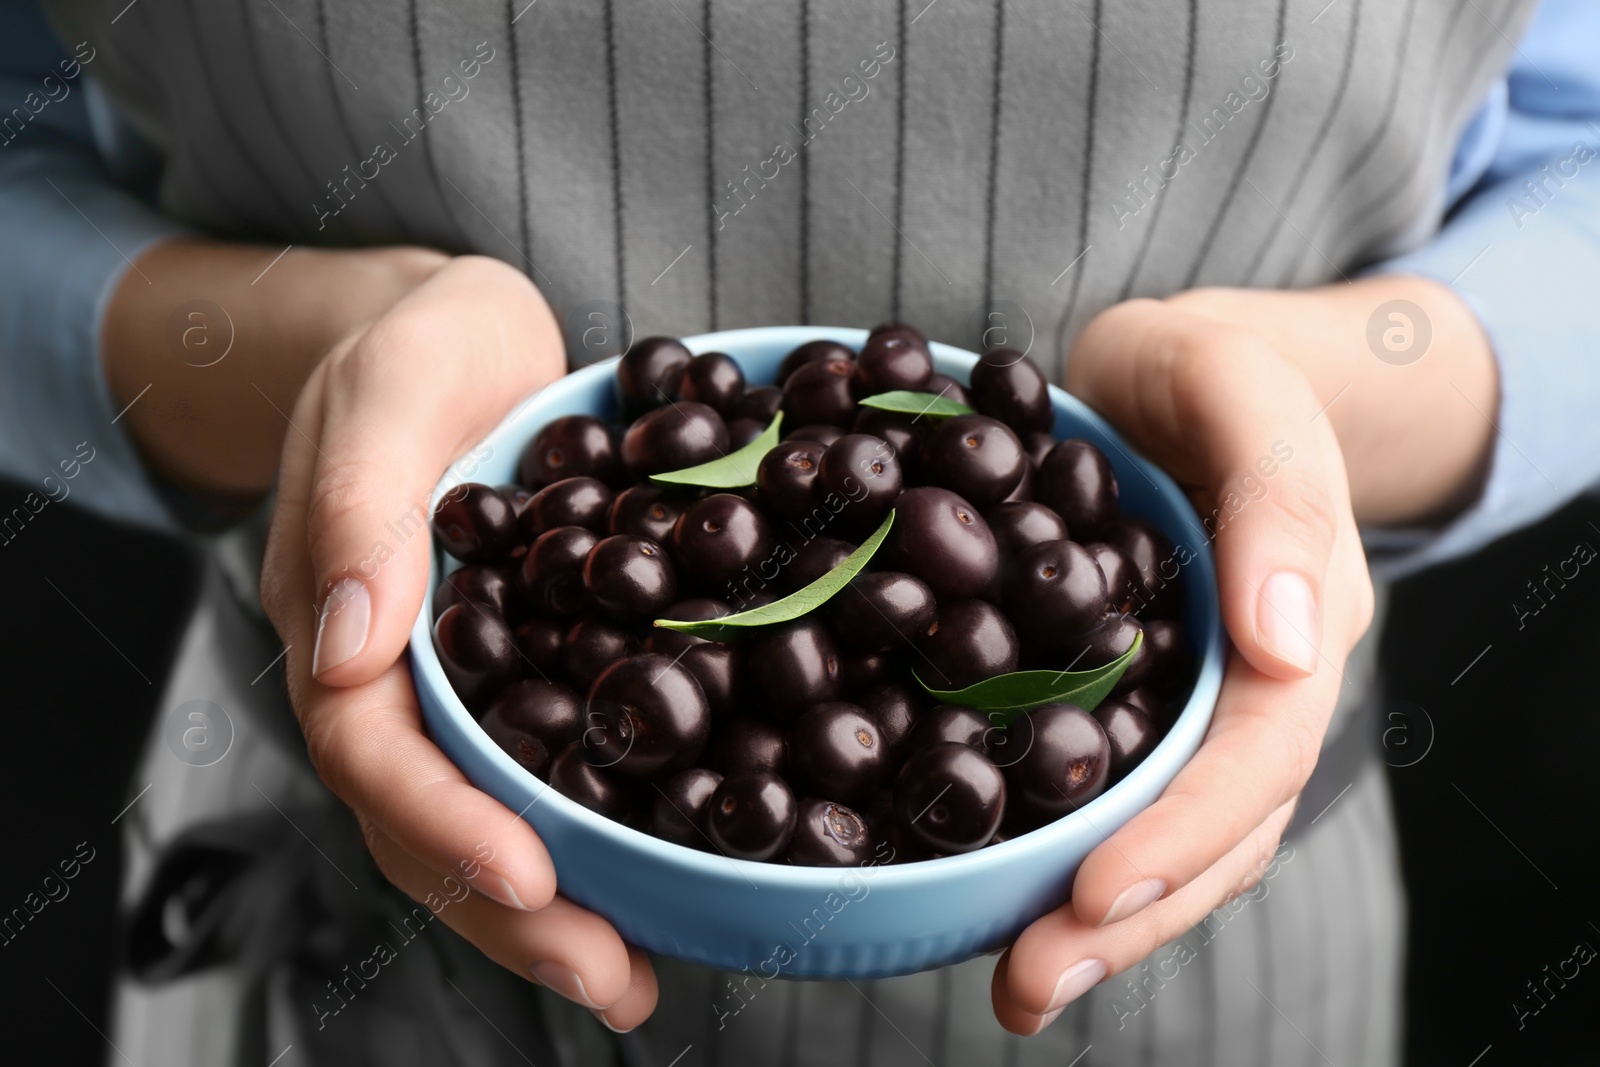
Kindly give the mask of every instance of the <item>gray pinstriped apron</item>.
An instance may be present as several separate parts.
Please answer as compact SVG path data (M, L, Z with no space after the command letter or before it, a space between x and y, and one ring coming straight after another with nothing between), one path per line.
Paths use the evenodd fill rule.
M63 35L97 45L97 69L127 119L165 152L158 195L169 213L221 235L297 244L407 240L498 256L529 271L562 317L574 363L609 354L629 336L800 321L858 326L904 317L951 344L1031 343L1033 357L1056 374L1069 339L1095 312L1120 299L1207 284L1279 286L1319 283L1421 240L1438 226L1452 146L1532 9L1525 0L934 0L735 2L731 0L141 0L112 25L120 0L52 0ZM138 1064L488 1063L787 1064L1386 1064L1397 1058L1403 909L1386 792L1370 761L1342 761L1351 785L1315 824L1298 830L1263 888L1078 1002L1041 1038L1005 1036L989 1016L989 961L873 983L784 983L736 993L725 975L663 962L661 1007L647 1026L619 1041L579 1010L503 976L436 922L404 938L406 902L382 888L344 814L308 773L280 688L249 681L280 649L256 617L243 532L220 546L163 707L206 698L228 709L239 733L227 758L211 768L186 767L153 737L144 772L155 784L131 833L128 904L149 906L191 857L230 853L249 872L219 891L224 928L142 957L117 992L116 1044ZM1352 661L1335 733L1373 702L1370 640ZM356 982L379 937L400 943L375 978Z

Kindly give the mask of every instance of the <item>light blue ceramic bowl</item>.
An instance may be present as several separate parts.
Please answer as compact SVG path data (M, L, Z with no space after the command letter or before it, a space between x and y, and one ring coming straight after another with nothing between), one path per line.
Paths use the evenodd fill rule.
M1056 437L1084 436L1103 449L1117 472L1124 511L1153 521L1192 556L1183 567L1188 592L1186 625L1203 662L1192 696L1167 737L1133 773L1083 809L1022 837L968 854L917 863L844 869L806 868L734 860L672 844L608 820L563 797L519 766L482 731L446 681L430 639L431 608L423 606L409 644L417 693L432 737L474 784L522 815L539 832L556 866L561 893L610 920L626 940L647 950L715 967L791 977L860 978L911 973L956 962L1007 943L1030 922L1064 902L1082 858L1157 797L1199 747L1209 722L1222 676L1223 644L1212 556L1183 494L1165 474L1127 450L1107 424L1077 400L1053 388ZM523 404L488 437L471 462L459 464L437 486L432 503L461 481L512 483L520 454L539 428L558 416L582 412L608 418L614 413L613 360L569 374ZM778 326L732 331L685 339L693 352L721 350L734 356L751 382L770 382L783 355L807 340L832 339L859 348L864 330ZM931 347L938 368L964 382L977 357L968 352L936 344ZM450 563L436 552L431 588Z

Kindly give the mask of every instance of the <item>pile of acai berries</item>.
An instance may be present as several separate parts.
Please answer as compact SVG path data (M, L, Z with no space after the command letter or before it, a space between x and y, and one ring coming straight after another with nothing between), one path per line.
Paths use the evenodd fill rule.
M1185 701L1196 661L1180 622L1182 591L1170 544L1151 524L1119 513L1117 480L1105 456L1085 439L1054 440L1052 403L1044 376L1022 353L1000 347L983 355L965 386L935 370L925 337L909 325L878 327L857 352L832 340L806 343L784 357L773 385L750 385L732 357L657 337L636 342L616 365L617 422L571 414L544 425L522 456L517 486L460 485L445 495L432 516L438 545L462 562L435 591L434 645L451 684L490 737L528 771L587 808L670 841L736 858L825 866L935 858L1014 838L1085 805L1153 750Z

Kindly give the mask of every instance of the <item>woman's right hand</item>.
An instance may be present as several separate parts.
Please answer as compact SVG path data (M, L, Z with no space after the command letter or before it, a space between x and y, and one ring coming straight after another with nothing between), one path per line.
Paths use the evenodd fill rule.
M440 919L505 968L585 1005L612 1029L631 1030L650 1014L656 1003L656 981L645 954L626 945L609 923L558 896L556 872L539 836L516 813L474 787L425 734L408 667L403 660L412 623L424 603L429 566L429 496L445 469L489 432L518 401L564 373L564 347L548 305L524 275L493 259L462 257L448 261L369 324L345 337L316 365L293 407L283 452L261 588L262 601L285 644L289 693L314 766L326 785L355 812L377 865L390 880L419 902L445 897L452 877L471 886L473 893L439 911Z

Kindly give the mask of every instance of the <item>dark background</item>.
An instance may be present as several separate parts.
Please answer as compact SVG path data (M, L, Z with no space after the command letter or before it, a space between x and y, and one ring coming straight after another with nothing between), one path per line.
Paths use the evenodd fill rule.
M1600 861L1594 842L1600 803L1600 724L1591 690L1600 637L1600 559L1586 567L1519 628L1512 601L1535 605L1525 585L1569 557L1580 540L1600 549L1600 501L1579 501L1546 521L1473 557L1407 581L1396 589L1383 656L1392 698L1385 721L1390 778L1398 805L1412 910L1407 1048L1412 1065L1527 1064L1597 1063L1595 1013L1600 1004L1600 960L1584 968L1519 1027L1514 1001L1537 1007L1524 986L1570 958L1579 941L1600 948ZM128 781L162 694L168 663L195 593L194 555L170 542L92 519L64 504L50 504L0 554L14 602L0 647L0 677L6 678L7 743L0 747L0 804L7 847L0 875L0 913L8 913L85 840L98 852L60 903L51 903L1 952L8 1048L52 1048L51 1063L104 1063L108 975L116 949L115 904L119 874L116 817L136 792ZM19 503L27 489L0 481L0 514Z

